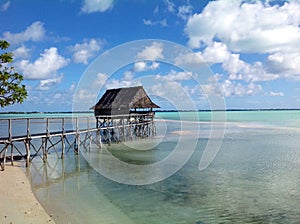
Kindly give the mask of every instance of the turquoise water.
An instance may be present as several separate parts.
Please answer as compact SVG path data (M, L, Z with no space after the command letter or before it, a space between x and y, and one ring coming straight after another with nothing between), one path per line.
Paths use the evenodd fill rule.
M214 117L215 126L210 123L212 115L209 111L196 113L186 112L181 116L177 113L157 113L157 136L153 138L107 146L102 150L94 146L88 151L82 150L81 155L77 156L70 151L64 160L58 159L55 154L50 154L47 164L43 164L40 159L34 159L31 167L30 176L34 192L40 202L57 223L134 223L138 224L179 223L195 224L210 223L300 223L300 111L235 111L226 113L226 127L223 123L223 112L215 112ZM150 171L143 168L163 160L173 153L179 142L184 146L180 148L180 156L184 157L194 148L191 155L180 169L169 177L158 182L145 185L130 185L116 182L101 175L97 169L111 155L126 163L141 167L137 173L128 173L116 166L105 167L114 173L134 179L138 177L147 180ZM221 140L222 144L216 156L210 165L204 170L198 170L199 162L209 142L217 142ZM215 129L224 135L211 136L211 128ZM153 172L164 173L164 170L154 170Z

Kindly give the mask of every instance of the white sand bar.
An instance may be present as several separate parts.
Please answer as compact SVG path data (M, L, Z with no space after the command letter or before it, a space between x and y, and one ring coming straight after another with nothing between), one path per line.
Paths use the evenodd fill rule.
M0 171L0 190L1 188L0 197L0 224L30 224L49 223L54 224L55 222L53 220L40 204L32 192L30 183L24 172L18 165L13 166L5 165L5 171Z

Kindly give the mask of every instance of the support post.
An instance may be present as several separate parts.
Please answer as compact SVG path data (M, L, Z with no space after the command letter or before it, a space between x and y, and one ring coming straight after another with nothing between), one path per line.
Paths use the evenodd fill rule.
M87 118L87 129L88 131L85 138L85 142L88 138L89 143L88 141L88 146L90 152L91 145L91 142L92 138L91 140L92 135L91 137L90 126L90 121L88 116Z
M30 165L30 140L28 139L25 140L26 155L26 167L29 167Z
M11 164L13 167L13 150L12 135L12 123L11 119L9 119L9 123L8 130L9 134L8 132L9 136L9 142L11 145ZM5 162L5 157L4 159L4 164Z
M74 147L74 151L75 155L78 155L79 149L79 143L80 139L78 134L76 134L75 138Z
M102 143L101 136L99 128L96 132L96 138L97 144L101 149L102 147Z
M42 138L42 146L43 158L43 162L46 163L47 159L47 149L46 151L47 145L47 138Z
M13 151L13 147L14 149L13 143L10 143L11 149L11 163L12 167L14 164Z
M25 141L26 155L26 167L29 167L30 165L30 137L31 139L30 134L30 118L27 118L27 137Z
M122 136L124 143L126 139L125 136L125 127L124 116L122 116Z
M5 145L4 154L1 159L3 158L3 162L1 163L0 161L1 171L4 171L5 170L6 156L7 149L8 145L7 144Z
M65 146L64 137L65 139L65 120L66 119L62 118L62 134L61 139L62 145L61 158L64 158Z
M46 118L46 138L44 139L43 150L43 162L45 163L47 160L48 155L48 151L47 144L49 136L49 118Z
M61 158L62 160L64 158L65 146L65 138L64 133L61 138L62 145Z
M132 131L133 128L131 120L131 117L129 117L129 128L128 126L129 130L129 135L131 142L133 139L132 133L133 129Z
M151 119L152 129L152 136L155 136L156 134L156 129L154 121L154 111L151 115Z
M78 155L80 143L80 135L78 129L79 131L78 122L78 117L76 117L76 132L74 146L74 152L77 156Z

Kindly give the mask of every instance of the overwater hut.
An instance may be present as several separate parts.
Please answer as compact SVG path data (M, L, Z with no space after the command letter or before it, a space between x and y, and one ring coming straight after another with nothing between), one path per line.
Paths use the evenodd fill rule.
M136 86L134 87L119 88L113 89L108 89L93 108L97 121L97 128L103 128L107 127L107 132L103 133L109 133L111 138L116 133L122 136L123 140L129 137L138 136L144 137L154 133L154 121L153 123L154 113L153 108L161 108L153 102L147 94L142 86Z
M95 116L118 115L134 113L146 113L151 112L153 108L160 108L159 106L152 102L150 98L147 94L142 86L134 86L136 87L119 88L106 90L105 94L101 98L98 102L93 108L94 110Z

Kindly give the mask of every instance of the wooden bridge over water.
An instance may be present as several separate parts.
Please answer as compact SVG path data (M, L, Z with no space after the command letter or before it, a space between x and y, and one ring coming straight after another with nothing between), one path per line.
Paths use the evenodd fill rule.
M118 115L97 116L81 117L82 116L72 117L55 117L33 118L12 118L0 119L0 159L1 169L4 170L5 164L10 161L12 165L16 159L25 159L27 168L34 157L41 157L45 163L49 153L56 153L58 157L63 158L64 154L72 150L75 154L79 153L80 147L88 151L93 143L100 147L104 144L118 143L122 141L132 140L135 138L142 138L155 135L154 112L146 113L133 113Z

